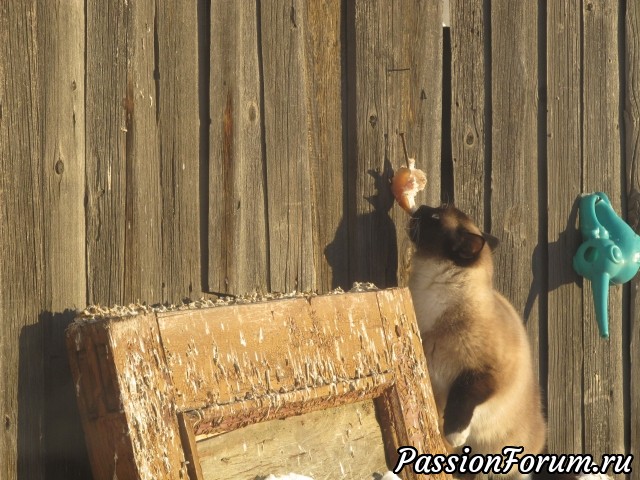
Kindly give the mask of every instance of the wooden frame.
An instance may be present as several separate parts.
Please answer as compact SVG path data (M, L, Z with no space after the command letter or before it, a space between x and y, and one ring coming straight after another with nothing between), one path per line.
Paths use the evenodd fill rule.
M410 295L406 288L375 291L282 299L263 302L159 312L148 309L114 317L109 313L79 320L70 326L67 336L71 366L95 480L116 478L139 479L178 478L203 479L195 446L197 439L226 432L267 419L284 418L374 397L389 465L394 466L398 446L413 445L422 453L446 453L438 428L436 411ZM410 469L404 469L402 478L418 478Z

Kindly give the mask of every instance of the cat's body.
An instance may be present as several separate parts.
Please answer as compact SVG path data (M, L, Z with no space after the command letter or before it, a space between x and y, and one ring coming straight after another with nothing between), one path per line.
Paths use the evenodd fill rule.
M487 239L466 215L453 207L432 208L424 206L414 212L410 229L416 249L412 262L409 284L422 337L433 389L442 424L443 434L452 447L470 446L474 453L501 453L504 446L524 446L525 453L538 454L545 448L546 426L542 413L538 384L534 375L529 344L522 320L507 300L493 288L493 264Z

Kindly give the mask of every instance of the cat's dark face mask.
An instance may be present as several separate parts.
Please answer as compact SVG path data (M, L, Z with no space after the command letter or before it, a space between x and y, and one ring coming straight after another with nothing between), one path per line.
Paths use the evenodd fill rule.
M469 217L453 206L430 207L422 204L413 214L409 224L409 236L416 246L418 254L435 258L449 259L459 266L469 266L477 261L486 243L493 250L499 243L497 238L485 233L480 233Z

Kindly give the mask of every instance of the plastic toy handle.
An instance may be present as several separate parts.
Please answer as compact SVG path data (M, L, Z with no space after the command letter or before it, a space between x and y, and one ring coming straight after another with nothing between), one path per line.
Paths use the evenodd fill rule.
M608 311L608 300L610 277L608 273L603 273L600 275L596 275L591 279L596 318L601 338L609 338Z

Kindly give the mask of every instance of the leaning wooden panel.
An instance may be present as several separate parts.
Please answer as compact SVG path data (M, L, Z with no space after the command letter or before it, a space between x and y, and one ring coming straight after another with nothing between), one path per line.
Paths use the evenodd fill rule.
M173 399L173 388L164 357L155 315L149 314L125 318L110 318L92 322L76 322L70 326L67 336L71 368L76 384L76 391L95 480L116 478L136 479L186 478L186 468Z
M397 447L410 444L427 453L446 453L438 431L437 415L410 296L406 288L321 296L286 298L272 301L163 312L150 311L124 319L80 320L69 330L68 341L95 478L112 478L117 462L113 461L115 451L123 470L115 471L120 478L205 478L213 463L211 438L263 421L286 418L374 398L380 417L380 428L391 468ZM404 478L416 478L409 468L403 471Z

